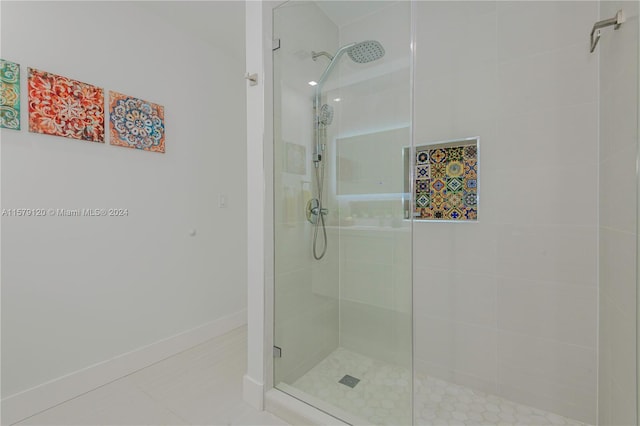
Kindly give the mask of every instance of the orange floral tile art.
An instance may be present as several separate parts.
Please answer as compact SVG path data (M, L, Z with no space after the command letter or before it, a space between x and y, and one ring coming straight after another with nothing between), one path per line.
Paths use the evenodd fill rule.
M39 133L65 137L82 140L104 143L104 94L101 88L40 70L28 68L28 97L29 119L29 132Z

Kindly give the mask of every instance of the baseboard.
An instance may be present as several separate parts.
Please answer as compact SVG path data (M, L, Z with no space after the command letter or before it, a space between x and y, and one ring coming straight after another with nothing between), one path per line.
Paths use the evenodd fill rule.
M247 311L243 310L156 342L88 367L7 397L2 400L2 425L10 425L96 388L104 385L192 347L246 324L247 320Z
M249 376L245 374L243 377L243 400L253 407L258 410L264 410L264 385Z

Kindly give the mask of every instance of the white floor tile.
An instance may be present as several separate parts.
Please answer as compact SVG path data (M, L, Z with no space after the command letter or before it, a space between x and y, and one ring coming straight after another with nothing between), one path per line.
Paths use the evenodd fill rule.
M411 397L410 373L408 369L373 360L343 348L339 348L295 382L292 386L308 394L375 425L411 425L411 413L409 408ZM518 404L502 398L424 375L418 374L414 377L414 401L415 425L525 425L529 426L556 425L587 426L580 422L537 409ZM346 374L362 379L353 389L337 382Z
M284 421L269 413L256 410L242 400L242 379L246 366L246 327L242 327L106 385L22 421L20 425L184 425L287 425Z

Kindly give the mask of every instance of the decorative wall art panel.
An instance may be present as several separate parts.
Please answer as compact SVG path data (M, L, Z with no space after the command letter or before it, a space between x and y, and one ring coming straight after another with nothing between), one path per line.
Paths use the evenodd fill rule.
M428 145L416 146L415 176L415 199L414 218L418 220L459 221L477 221L478 191L478 152L477 139L467 139L459 141Z
M20 130L20 68L19 64L0 59L0 127L9 129Z
M110 91L110 144L120 146L139 149L147 151L165 153L165 138L164 107L160 105L115 92Z
M29 131L33 132L103 143L104 139L104 98L103 89L95 86L43 71L28 68L29 124Z

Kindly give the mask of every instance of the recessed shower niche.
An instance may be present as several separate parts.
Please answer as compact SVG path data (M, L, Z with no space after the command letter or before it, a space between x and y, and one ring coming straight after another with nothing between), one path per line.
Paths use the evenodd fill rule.
M411 188L410 184L411 175L414 179L414 202L412 214L416 220L435 221L474 221L478 220L479 192L479 138L473 137L457 140L420 145L415 147L415 158L413 162L409 161L410 152L409 148L405 148L404 153L405 163L405 192L409 192Z

